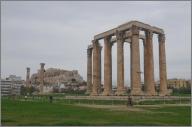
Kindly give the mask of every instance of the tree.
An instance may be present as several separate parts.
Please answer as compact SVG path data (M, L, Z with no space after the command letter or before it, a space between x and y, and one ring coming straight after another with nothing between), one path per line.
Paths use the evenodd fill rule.
M23 95L27 95L27 88L23 85L22 84L20 94Z
M20 94L23 95L28 95L26 94L32 95L32 93L36 91L35 87L31 86L32 87L26 87L22 85L21 87L21 91Z

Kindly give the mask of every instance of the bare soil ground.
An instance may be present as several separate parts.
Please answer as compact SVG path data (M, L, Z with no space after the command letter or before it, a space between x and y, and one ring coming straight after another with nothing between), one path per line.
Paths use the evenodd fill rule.
M95 108L99 108L111 110L120 111L140 111L138 112L142 111L146 111L144 109L132 106L133 107L128 107L124 105L97 105L83 104L76 104L77 106L86 107Z

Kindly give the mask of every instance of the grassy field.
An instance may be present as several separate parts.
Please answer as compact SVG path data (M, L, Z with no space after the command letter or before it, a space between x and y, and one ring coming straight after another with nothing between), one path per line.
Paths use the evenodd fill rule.
M89 104L106 105L126 105L127 103L127 99L122 100L122 99L117 100L113 99L109 100L103 100L94 98L90 99L78 99L74 97L73 99L67 99L63 96L60 95L62 94L57 94L59 95L54 95L53 98L54 102L60 102L68 104L74 104L78 103ZM191 98L189 97L179 97L175 98L171 98L173 99L168 98L154 99L142 99L134 100L133 103L135 105L148 105L171 104L191 104ZM27 99L29 101L41 101L45 102L49 101L49 95L45 95L41 96L28 96ZM24 96L16 96L15 99L24 100ZM13 97L2 97L5 99L13 99Z
M170 95L175 96L191 96L191 94L178 93L173 93Z
M32 125L30 126L37 125L52 125L57 126L72 125L76 126L85 125L159 125L163 126L164 125L182 125L189 126L191 121L190 111L191 107L188 105L146 105L137 105L133 107L127 107L124 105L110 105L106 106L106 105L70 104L65 103L61 102L55 102L51 104L47 102L35 101L23 101L19 100L13 101L14 100L3 99L1 106L1 113L2 125L25 125L23 126Z

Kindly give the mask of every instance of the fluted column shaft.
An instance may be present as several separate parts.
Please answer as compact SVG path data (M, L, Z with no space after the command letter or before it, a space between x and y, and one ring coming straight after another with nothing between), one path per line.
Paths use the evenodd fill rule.
M111 48L112 44L110 42L111 37L107 37L105 38L104 39L104 90L103 95L111 95L112 93L111 94L112 90L112 61L111 50L112 46Z
M143 55L144 61L144 91L148 90L147 89L146 76L146 75L147 69L146 71L147 67L146 69L147 64L146 57L147 53L146 50L147 52L146 47L146 39L143 39L143 45L144 51L143 49L144 53Z
M99 92L98 88L99 88L101 82L101 78L100 80L101 77L100 72L101 72L100 67L101 67L100 63L101 65L100 60L100 56L99 49L100 51L100 46L97 40L94 40L93 43L93 80L92 91L91 95L95 96L99 94L98 92Z
M117 90L116 94L119 95L123 95L125 93L124 82L124 43L123 34L122 32L118 32L116 33L117 43Z
M25 68L27 69L26 78L26 86L29 87L30 87L30 68L29 67Z
M155 91L154 73L154 66L153 51L153 44L152 39L153 41L153 35L152 31L149 31L149 30L145 32L146 36L146 42L144 48L144 76L145 82L144 80L145 87L145 91L146 95L154 95L156 94Z
M159 37L159 67L160 71L159 69L160 75L160 95L167 95L167 78L166 63L166 59L165 44L165 36L164 34L160 34Z
M102 46L99 45L99 52L98 50L99 54L98 52L99 57L98 55L99 61L99 65L98 63L99 71L99 77L98 82L99 80L98 87L98 94L100 94L102 89L101 88L101 75L102 77L101 72L102 68L101 67L101 56Z
M131 94L134 95L140 95L142 94L141 89L141 79L140 72L141 74L140 69L140 58L139 43L139 31L137 27L136 26L132 26L132 27L131 31L132 29L131 45L131 83L132 87Z
M44 67L45 64L44 63L40 63L41 67L40 72L40 94L44 93L43 92L44 80L44 70L45 72Z
M87 53L87 92L85 93L90 94L92 90L92 48L89 48L88 46Z

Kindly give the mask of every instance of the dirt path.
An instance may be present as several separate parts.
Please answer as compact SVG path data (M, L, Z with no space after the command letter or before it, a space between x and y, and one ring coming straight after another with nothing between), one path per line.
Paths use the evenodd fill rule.
M135 107L134 106L132 107L128 107L124 105L97 105L83 104L75 104L78 106L85 107L96 108L105 109L117 111L140 111L138 112L143 111L147 111L141 108Z

